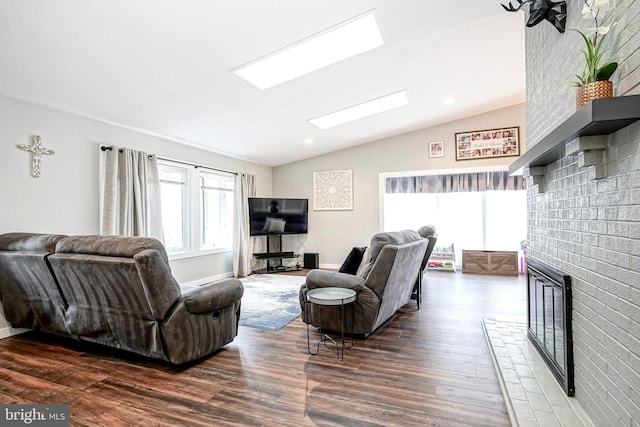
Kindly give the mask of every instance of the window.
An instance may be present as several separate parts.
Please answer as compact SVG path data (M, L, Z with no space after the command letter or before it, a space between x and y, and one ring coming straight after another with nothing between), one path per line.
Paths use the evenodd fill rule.
M189 217L188 212L188 187L188 169L181 167L162 164L159 167L159 171L161 194L162 224L165 243L165 247L168 252L181 252L189 249L189 245L186 239L188 232L188 222L185 220Z
M200 172L201 202L201 238L200 245L201 249L211 249L217 247L231 247L232 241L233 211L233 197L234 181L231 176L212 173L204 171Z
M167 253L177 253L190 254L202 252L230 250L232 245L234 177L229 174L207 170L168 161L158 161L161 188L163 229Z
M432 224L436 227L438 235L438 246L447 246L454 242L457 258L461 260L461 249L486 250L519 250L521 241L526 240L526 190L510 191L455 192L451 193L384 193L384 230L416 229L426 224Z

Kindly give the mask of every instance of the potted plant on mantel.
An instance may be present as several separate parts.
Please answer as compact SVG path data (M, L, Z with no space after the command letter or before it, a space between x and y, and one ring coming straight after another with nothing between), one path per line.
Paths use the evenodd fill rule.
M572 83L578 87L576 102L576 109L579 109L593 99L613 97L613 85L609 79L616 70L618 65L615 60L603 60L604 53L603 44L605 37L616 24L617 20L608 25L604 24L605 16L608 10L612 9L610 0L584 0L584 6L582 12L583 19L593 19L595 23L594 33L591 37L579 30L574 29L583 39L586 45L583 51L586 63L581 74L575 74L578 80Z

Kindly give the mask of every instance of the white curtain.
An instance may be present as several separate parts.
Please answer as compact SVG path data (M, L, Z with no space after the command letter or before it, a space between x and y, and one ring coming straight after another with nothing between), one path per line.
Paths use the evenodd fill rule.
M159 175L156 157L143 152L124 148L106 147L105 154L103 209L102 216L102 235L140 236L153 237L163 242Z
M250 230L248 206L248 197L255 197L255 176L248 174L244 174L238 173L235 179L234 196L233 247L233 272L235 277L244 277L250 275L253 248L250 234Z

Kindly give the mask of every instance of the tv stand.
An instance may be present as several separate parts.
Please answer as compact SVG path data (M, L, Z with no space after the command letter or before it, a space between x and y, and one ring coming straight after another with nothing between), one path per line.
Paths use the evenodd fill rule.
M253 271L253 273L260 274L265 274L292 271L300 271L303 269L299 262L294 266L285 266L281 263L283 259L291 259L300 257L292 251L282 251L282 236L278 234L279 235L266 235L267 247L267 252L253 254L254 258L261 260L266 260L266 268ZM274 238L275 242L271 243L272 238Z

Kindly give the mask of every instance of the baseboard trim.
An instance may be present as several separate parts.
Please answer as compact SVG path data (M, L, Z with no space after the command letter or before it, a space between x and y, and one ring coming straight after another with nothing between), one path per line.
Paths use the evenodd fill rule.
M233 277L233 272L229 272L221 274L218 275L210 276L203 278L180 284L183 286L201 286L205 284L224 279Z
M30 331L30 329L18 328L6 327L4 328L0 328L0 339L8 338L9 337L20 334Z

